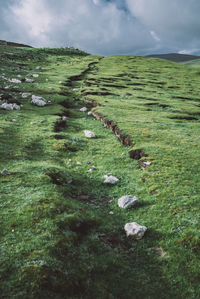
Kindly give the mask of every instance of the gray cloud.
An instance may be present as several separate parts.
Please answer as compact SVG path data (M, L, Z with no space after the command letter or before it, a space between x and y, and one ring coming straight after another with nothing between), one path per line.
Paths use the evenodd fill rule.
M200 25L200 19L198 15L200 8L200 0L102 0L33 0L0 0L1 9L0 14L0 39L3 39L27 43L37 47L41 47L48 46L52 47L67 46L74 46L95 54L109 55L114 54L135 54L140 55L147 54L151 52L160 52L179 51L191 53L200 53L200 43L199 35Z

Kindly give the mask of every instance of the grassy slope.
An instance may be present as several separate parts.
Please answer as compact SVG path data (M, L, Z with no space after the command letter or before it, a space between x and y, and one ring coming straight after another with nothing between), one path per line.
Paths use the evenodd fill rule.
M99 61L99 57L75 55L66 50L52 50L20 49L1 47L1 72L6 74L6 78L15 78L19 73L23 76L30 72L41 74L34 84L23 83L16 89L0 77L0 86L10 85L6 91L16 97L24 105L21 111L0 111L1 122L0 127L0 166L11 170L11 176L0 176L1 229L0 242L1 249L0 290L3 298L170 298L197 298L199 275L198 269L199 257L198 181L199 156L198 152L199 100L198 73L183 66L163 61L138 58L124 57L108 57L98 62L98 68L94 68L71 86L65 86L58 81L68 82L68 78L79 75L88 68L89 63ZM135 144L135 148L143 148L152 164L147 170L140 170L136 161L129 158L128 153L130 148L122 146L113 134L92 118L78 111L83 104L78 99L84 99L83 93L91 93L106 92L110 92L111 96L87 95L87 97L95 100L104 105L95 109L118 123L119 127L130 135ZM143 241L137 242L126 238L123 229L124 224L130 221L135 221L150 228ZM142 199L140 206L135 210L125 211L118 210L116 199L125 194L133 194ZM26 91L52 99L47 107L40 108L30 105L30 99L21 100L20 91ZM110 187L103 184L103 175L110 172L121 179L118 185ZM99 138L92 140L85 140L83 132L84 128L94 130ZM55 133L55 122L59 122L59 114L70 116L64 128L57 124ZM160 246L167 254L166 258L157 257L157 250ZM173 116L195 117L196 120L172 119ZM91 173L87 172L91 165L95 165L98 169ZM40 71L32 71L38 65L44 68ZM86 88L84 79L93 84ZM65 101L64 106L58 105L60 101Z

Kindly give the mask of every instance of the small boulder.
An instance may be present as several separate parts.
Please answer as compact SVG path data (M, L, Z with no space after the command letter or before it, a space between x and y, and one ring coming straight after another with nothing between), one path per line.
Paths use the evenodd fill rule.
M17 83L17 84L21 83L21 80L13 78L14 79L7 80L12 83Z
M68 117L67 116L63 116L60 118L64 121L67 121Z
M34 80L27 78L25 78L25 81L28 83L34 83Z
M88 114L88 116L92 115L92 111L89 111Z
M141 240L144 235L147 229L147 227L146 226L142 226L136 223L137 222L133 222L131 223L127 223L124 227L127 237L131 236L132 237L136 240Z
M95 138L96 136L97 135L93 132L88 130L84 130L85 137L90 138Z
M14 104L11 105L13 105L13 109L16 110L20 110L21 108L19 104L18 106L15 102Z
M13 104L3 103L1 106L2 109L10 111L13 110Z
M32 95L32 99L31 103L37 106L42 107L46 105L46 100L43 98L38 96Z
M87 171L90 172L94 172L92 171L96 170L96 168L97 167L93 166Z
M27 98L32 95L30 94L32 93L22 93L22 98Z
M84 107L79 110L82 112L87 112L88 109L86 108L88 107Z
M10 173L7 169L3 169L1 173L2 175L7 176L5 175L10 175Z
M116 177L111 175L112 176L109 176L105 175L104 178L104 180L105 178L104 183L111 184L115 184L120 180Z
M122 196L122 197L118 199L118 206L121 208L129 208L138 204L138 198L134 196L128 195L124 196Z

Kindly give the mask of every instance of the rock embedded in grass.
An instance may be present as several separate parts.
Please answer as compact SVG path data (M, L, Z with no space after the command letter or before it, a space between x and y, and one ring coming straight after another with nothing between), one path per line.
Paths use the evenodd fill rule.
M93 138L97 137L95 133L91 131L87 130L84 130L85 137L89 138Z
M139 200L138 199L137 197L129 195L125 195L118 199L118 205L120 208L124 208L124 209L132 207L137 205Z
M32 93L22 93L22 98L26 98L32 95L30 94Z
M34 83L34 80L27 78L25 78L25 81L28 83Z
M112 176L109 176L105 175L104 178L104 180L105 178L104 183L111 184L115 184L120 180L116 177L111 175Z
M124 227L127 237L129 237L130 236L134 238L132 239L138 240L142 239L142 238L144 235L147 229L147 227L146 226L142 226L136 223L137 222L133 222L131 223L127 223Z
M21 83L21 80L19 80L14 78L9 80L8 81L12 83L17 83L17 84Z
M88 116L92 115L92 111L89 111L88 114Z
M37 96L33 95L32 94L32 99L31 104L33 104L37 106L42 107L46 105L46 100L42 97Z
M88 107L84 107L79 110L82 112L87 112L88 109L86 108Z
M87 171L90 172L94 172L92 171L96 170L96 168L97 167L93 166Z
M7 176L5 175L10 175L10 173L7 169L3 169L1 173L2 175Z
M15 103L11 104L7 103L3 103L1 106L2 109L10 111L13 110L19 110L22 108L20 106Z

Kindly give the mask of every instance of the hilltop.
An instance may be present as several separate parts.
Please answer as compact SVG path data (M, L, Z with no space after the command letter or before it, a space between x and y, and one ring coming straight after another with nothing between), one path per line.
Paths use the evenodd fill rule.
M4 46L15 47L21 47L30 48L34 48L31 46L19 43L11 42L3 40L0 40L0 46Z
M198 68L158 59L129 56L102 57L88 54L75 49L43 49L8 47L0 47L0 119L0 221L1 225L0 244L0 281L0 293L2 298L107 298L111 299L158 298L199 298L199 255L200 241L199 226L200 156L199 152L200 100L199 72ZM148 228L142 238L127 237L124 226L132 221ZM120 208L118 200L127 194L138 198L138 204L128 209ZM117 178L116 184L105 183L112 177ZM86 131L92 131L94 138L86 138Z

